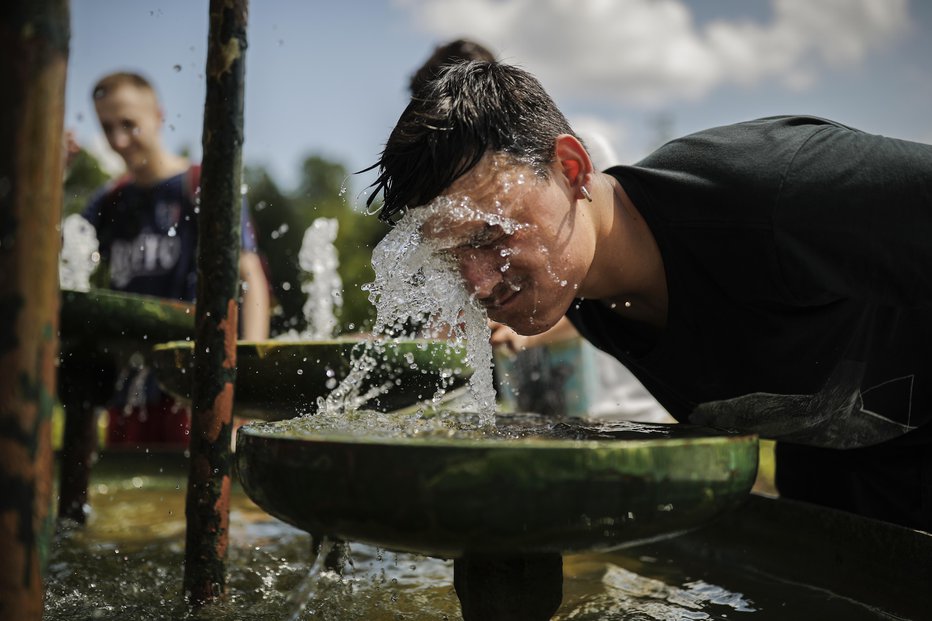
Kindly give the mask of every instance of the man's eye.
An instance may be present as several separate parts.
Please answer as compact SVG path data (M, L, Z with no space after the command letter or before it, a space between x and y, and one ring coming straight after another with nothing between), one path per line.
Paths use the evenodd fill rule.
M501 228L497 226L493 226L484 229L478 233L469 241L468 245L472 248L476 249L489 246L500 240L503 235L503 232Z

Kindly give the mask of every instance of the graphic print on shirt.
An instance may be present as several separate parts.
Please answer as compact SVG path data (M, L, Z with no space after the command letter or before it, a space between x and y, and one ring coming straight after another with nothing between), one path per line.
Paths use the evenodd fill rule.
M894 411L901 412L897 418L910 421L912 412L913 376L893 378L862 390L861 386L866 366L863 362L842 360L819 392L811 395L787 395L757 392L730 399L703 403L696 407L689 417L690 423L721 428L731 428L757 433L762 437L809 445L840 449L855 448L883 442L901 435L916 428L890 419Z
M181 216L182 206L176 202L160 202L155 205L154 216L157 231L144 230L131 240L113 239L110 252L110 269L112 285L117 288L124 288L135 278L143 276L157 276L170 273L178 263L182 252L182 244L176 228Z

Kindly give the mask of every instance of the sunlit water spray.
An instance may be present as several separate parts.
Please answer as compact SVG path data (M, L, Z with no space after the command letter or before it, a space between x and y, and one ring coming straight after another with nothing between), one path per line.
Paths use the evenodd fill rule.
M78 291L88 291L90 287L90 278L100 262L99 245L94 226L79 214L71 214L62 221L62 246L59 263L60 288Z
M513 174L503 168L496 168L476 191L488 208L482 210L472 196L437 197L431 203L408 212L374 249L372 258L375 280L364 287L377 310L374 332L377 336L367 352L357 360L351 373L328 397L319 400L318 412L346 411L364 403L354 392L362 377L378 364L378 349L390 345L392 339L420 336L447 340L454 346L465 348L467 363L473 370L461 408L479 413L484 424L493 426L496 401L493 379L491 336L486 311L464 285L451 251L458 247L478 243L476 239L457 240L457 226L481 221L506 236L514 234L521 226L503 214L502 209L507 194L517 192L527 185L522 173ZM502 249L498 268L503 274L509 269L513 250ZM445 389L441 385L432 401L436 404L442 399ZM489 197L489 186L493 186L491 199L486 202Z
M364 351L355 361L351 372L332 393L318 403L318 410L325 413L355 408L372 395L356 395L355 390L362 378L379 363L379 351L391 346L392 340L417 336L448 339L452 346L465 347L467 363L474 371L469 383L464 408L487 414L488 422L492 422L495 406L495 395L492 376L490 334L485 311L468 295L452 262L440 252L436 246L422 236L421 227L435 209L421 208L407 215L374 249L372 258L375 280L364 287L376 309L376 318L373 330L374 338L364 346ZM441 385L432 399L436 404L445 395L445 387Z
M335 242L338 230L338 220L330 218L317 218L305 232L299 256L299 266L312 277L302 285L302 291L308 295L303 310L308 328L300 336L306 339L330 339L337 333L337 323L335 308L342 307L342 282L338 272L339 262Z
M493 426L496 401L493 380L491 334L485 309L466 287L459 272L460 263L472 261L469 252L481 253L490 270L502 273L495 290L521 291L521 275L511 275L512 263L519 258L520 251L504 242L518 231L533 225L519 223L505 214L505 206L524 200L526 193L536 188L540 178L530 168L514 165L513 158L502 161L493 160L472 170L467 188L455 183L450 193L409 211L374 249L372 259L376 279L364 287L376 309L375 336L342 383L327 397L319 400L317 410L322 413L344 412L362 406L371 395L359 395L357 388L365 376L379 364L379 351L391 345L392 340L417 336L447 340L451 345L465 349L467 362L474 371L467 388L467 397L458 405L459 409L480 413L485 424ZM566 286L548 260L544 275ZM431 402L437 405L443 398L445 388L441 385ZM539 309L536 301L527 318L533 323ZM539 255L549 257L545 248L539 248Z

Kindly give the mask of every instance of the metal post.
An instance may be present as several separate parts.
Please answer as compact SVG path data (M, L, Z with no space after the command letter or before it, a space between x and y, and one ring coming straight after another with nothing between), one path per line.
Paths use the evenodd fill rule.
M113 358L109 355L102 355L88 340L76 339L73 334L69 339L67 317L60 319L60 365L58 371L58 394L65 413L64 431L59 463L58 520L64 522L85 523L86 517L84 508L87 504L88 490L92 466L97 456L97 420L95 406L106 401L112 389L116 372Z
M189 603L200 605L222 596L225 590L225 558L228 539L228 530L231 459L232 411L236 363L238 262L240 241L241 175L241 154L243 138L244 68L246 42L247 0L211 0L206 77L207 84L204 122L198 246L198 288L196 310L196 337L192 399L192 420L190 450L190 468L186 502L187 524L184 587Z
M0 80L4 94L0 99L0 621L41 619L43 595L42 579L52 530L51 496L53 463L50 427L56 391L55 381L58 352L58 256L60 245L59 227L62 198L64 92L69 40L69 17L67 0L13 0L0 4Z
M58 516L59 520L69 520L79 524L84 524L86 520L84 508L86 504L91 468L96 456L97 440L97 425L93 404L85 401L72 400L63 404L65 412L65 422L60 462Z

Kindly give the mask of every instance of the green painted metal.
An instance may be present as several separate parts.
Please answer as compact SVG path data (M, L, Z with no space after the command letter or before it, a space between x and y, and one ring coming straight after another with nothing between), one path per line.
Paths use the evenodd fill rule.
M756 476L758 451L756 435L732 435L681 425L640 425L637 433L600 433L597 425L568 420L549 426L550 430L530 437L508 438L509 418L499 416L497 434L470 439L377 434L363 420L367 413L352 413L352 424L362 431L297 433L293 421L242 426L237 435L236 463L243 488L260 507L283 520L308 531L438 557L521 555L605 550L692 529L742 504Z
M338 382L349 373L353 358L362 354L363 341L351 338L340 338L328 341L286 341L238 342L237 347L237 371L234 408L237 415L264 420L280 420L311 411L318 397L326 396ZM403 408L432 397L441 374L450 375L451 390L463 386L473 372L465 363L465 351L442 342L411 339L394 342L385 346L378 365L362 383L362 391L391 382L389 390L365 406L385 411ZM152 352L152 361L160 383L170 393L183 400L190 400L192 382L193 346L190 342L172 342L156 345Z
M86 292L61 290L61 335L63 341L102 340L130 341L134 343L153 343L193 337L195 305L191 303L168 299L99 289L93 289Z

